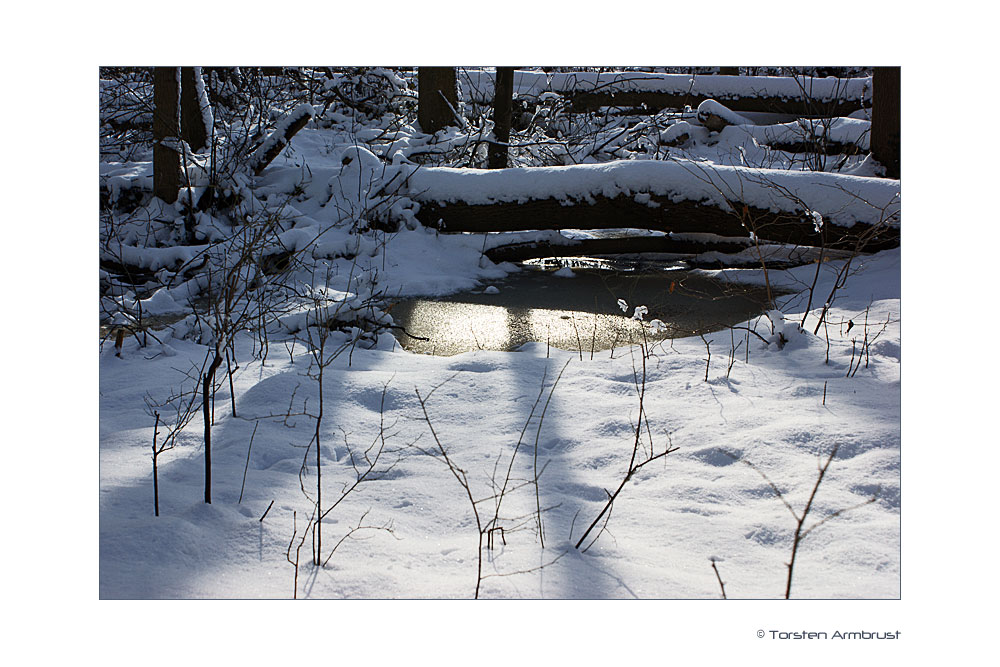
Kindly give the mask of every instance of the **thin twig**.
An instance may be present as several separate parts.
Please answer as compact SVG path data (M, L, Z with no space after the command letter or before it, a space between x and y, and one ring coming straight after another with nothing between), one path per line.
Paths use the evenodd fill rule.
M256 422L249 442L243 479L241 486L241 492L239 497L238 504L241 504L244 491L246 478L248 469L252 445L259 422Z
M715 558L712 558L711 561L712 568L716 575L721 591L722 599L727 599L723 580L722 582L721 576L717 567Z

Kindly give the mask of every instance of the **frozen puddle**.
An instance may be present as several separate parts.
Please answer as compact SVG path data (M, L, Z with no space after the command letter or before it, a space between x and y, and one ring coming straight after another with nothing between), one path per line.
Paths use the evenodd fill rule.
M510 351L528 342L541 342L563 350L580 351L585 355L643 341L643 326L630 319L634 306L645 305L649 310L646 320L661 319L670 329L654 336L645 326L646 339L653 341L724 329L763 312L767 308L765 291L761 288L728 284L682 270L635 273L619 273L593 269L574 269L572 277L566 277L566 267L557 272L525 269L501 281L471 292L436 298L400 300L389 307L393 320L411 334L428 340L417 340L399 331L396 339L409 351L447 356L478 349ZM626 316L617 305L620 298L630 305Z

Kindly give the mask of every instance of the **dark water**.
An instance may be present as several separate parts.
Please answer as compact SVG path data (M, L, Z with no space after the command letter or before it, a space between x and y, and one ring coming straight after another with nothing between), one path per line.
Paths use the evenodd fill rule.
M488 288L437 298L403 300L392 305L390 312L396 324L428 341L417 340L399 332L397 338L402 346L413 352L448 355L474 350L512 350L530 341L546 343L558 348L590 354L591 350L606 350L647 339L652 341L720 330L766 311L767 301L764 288L722 283L684 270L616 272L589 268L574 269L574 277L555 276L552 271L527 268L493 284L500 292L488 293ZM630 318L637 304L649 308L645 320L659 319L667 325L668 331L656 334L648 327ZM618 305L618 298L626 301L629 307L627 315Z

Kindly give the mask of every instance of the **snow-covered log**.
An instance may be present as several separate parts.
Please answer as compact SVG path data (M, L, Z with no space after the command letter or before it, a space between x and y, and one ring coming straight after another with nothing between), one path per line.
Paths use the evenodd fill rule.
M250 160L250 164L255 175L259 175L282 151L290 139L310 121L315 115L315 111L311 104L303 103L296 107L278 122L275 128L255 151Z
M673 93L638 91L623 91L618 93L602 92L580 92L567 94L571 101L571 110L579 113L597 110L603 107L616 107L654 111L665 109L682 109L687 106L696 107L704 101L715 98L693 91L689 93ZM818 100L802 96L784 97L748 96L728 98L724 101L730 109L739 112L748 112L785 114L801 117L821 117L846 116L864 107L861 99Z
M697 117L700 122L711 131L717 132L730 125L748 125L752 124L749 120L737 114L727 107L713 99L708 99L700 103L697 110Z
M899 184L895 181L819 172L797 172L712 165L686 160L668 161L627 161L563 167L488 170L421 168L409 177L408 196L421 204L417 217L423 224L452 232L518 231L522 230L636 228L679 233L709 233L724 236L750 236L781 243L852 248L862 239L869 250L899 246L900 216Z
M787 244L844 249L859 248L871 252L900 246L899 227L860 222L850 227L831 226L817 229L814 219L807 216L767 210L748 206L739 213L724 210L710 203L677 201L651 196L650 201L659 205L654 209L623 194L612 198L598 195L588 202L579 202L569 205L555 199L533 200L524 203L508 202L474 205L459 203L445 205L424 203L417 215L417 220L446 232L492 232L529 230L638 228L670 233L709 233L721 236L753 236L766 241Z
M666 74L647 72L576 72L547 74L535 71L516 71L514 81L516 97L532 98L552 91L571 99L573 111L581 112L609 106L654 109L696 107L706 99L716 99L736 112L768 112L792 114L802 117L813 116L844 116L871 104L872 77L840 78ZM470 101L485 103L492 101L494 72L487 70L461 70L458 76Z

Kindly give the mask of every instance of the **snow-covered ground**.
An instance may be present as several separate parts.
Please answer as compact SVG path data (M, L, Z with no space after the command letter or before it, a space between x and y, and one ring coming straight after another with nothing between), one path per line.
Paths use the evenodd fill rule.
M653 192L700 201L713 196L700 173L710 173L755 206L791 211L813 201L818 221L848 226L875 208L898 225L898 181L804 170L804 165L747 163L760 131L733 126L720 133L674 119L692 131L684 152L661 161L623 151L613 163L490 172L422 168L409 160L427 147L428 136L382 118L362 127L331 112L317 126L302 130L260 178L233 181L245 200L237 211L276 226L272 252L295 251L305 262L285 278L297 298L271 310L262 329L235 334L231 391L227 363L220 368L212 418L212 504L204 503L204 422L199 410L158 462L160 516L153 516L152 443L164 444L180 394L193 395L213 340L194 315L173 323L212 280L186 270L200 261L226 263L247 240L221 219L200 212L193 222L202 244L177 245L181 206L152 201L102 232L102 258L149 271L163 287L132 291L102 270L102 312L165 317L149 345L126 336L120 355L109 338L100 351L100 597L105 598L721 598L751 598L783 598L797 533L792 598L899 598L900 594L900 251L854 258L821 328L815 326L845 259L788 270L715 272L723 279L764 283L789 291L768 315L708 336L622 347L590 357L532 342L513 352L478 351L445 358L406 353L385 331L376 339L335 331L321 354L316 351L317 294L340 313L384 326L392 315L380 296L444 294L478 287L518 269L481 258L498 237L440 234L416 224L417 197L431 191L446 199L474 201L481 191L512 200ZM102 164L101 174L112 197L150 184L148 162ZM365 230L373 215L403 222L396 233ZM449 129L435 138L436 146L467 143L470 135ZM321 539L311 529L318 488L323 497ZM193 164L192 201L202 194L199 166ZM306 112L320 120L307 104L286 115L277 127ZM781 186L754 186L764 172ZM317 361L325 361L321 398ZM624 318L645 304L624 304Z
M819 464L838 447L804 527L848 509L807 535L797 555L792 596L822 598L894 598L900 595L900 352L899 251L867 257L837 297L828 331L816 335L787 324L783 350L751 336L748 362L743 330L708 335L712 353L706 382L706 345L699 337L653 346L646 361L642 448L679 448L636 473L616 501L606 531L584 554L573 547L627 472L639 410L642 367L640 347L597 355L593 361L533 343L511 353L481 351L445 358L409 354L383 336L376 347L342 354L326 372L322 437L324 493L334 498L343 483L357 479L351 461L385 436L383 458L365 481L323 521L326 549L358 525L373 527L353 533L320 569L307 564L310 541L302 550L298 596L320 598L471 598L476 588L478 531L468 498L443 461L425 453L436 448L416 394L425 396L430 421L454 465L464 470L475 498L491 496L513 469L499 518L507 542L485 552L481 598L718 598L721 592L709 559L715 558L730 598L782 597L796 520L765 479L769 478L796 512L801 512L815 484ZM285 559L297 514L300 530L311 510L298 475L315 425L309 417L266 417L317 406L318 392L305 346L272 350L265 363L251 360L249 337L237 344L236 419L225 387L216 398L213 440L214 504L204 504L200 417L183 433L179 447L160 456L160 517L153 517L150 454L154 421L144 410L143 394L162 397L181 384L183 371L204 361L205 347L184 340L144 349L127 340L122 359L106 344L100 360L101 450L101 595L108 598L291 597L295 568ZM808 266L770 277L788 285L811 281L815 268ZM537 459L545 547L538 539L533 471ZM848 371L853 356L857 365L867 312L870 355L856 372ZM534 404L542 386L551 398L542 420ZM837 263L828 264L817 292L828 291ZM782 307L788 321L801 320L802 307ZM314 466L302 474L306 490L316 483ZM486 501L478 512L492 518L495 504ZM733 339L741 343L729 370ZM756 328L768 335L766 318Z

